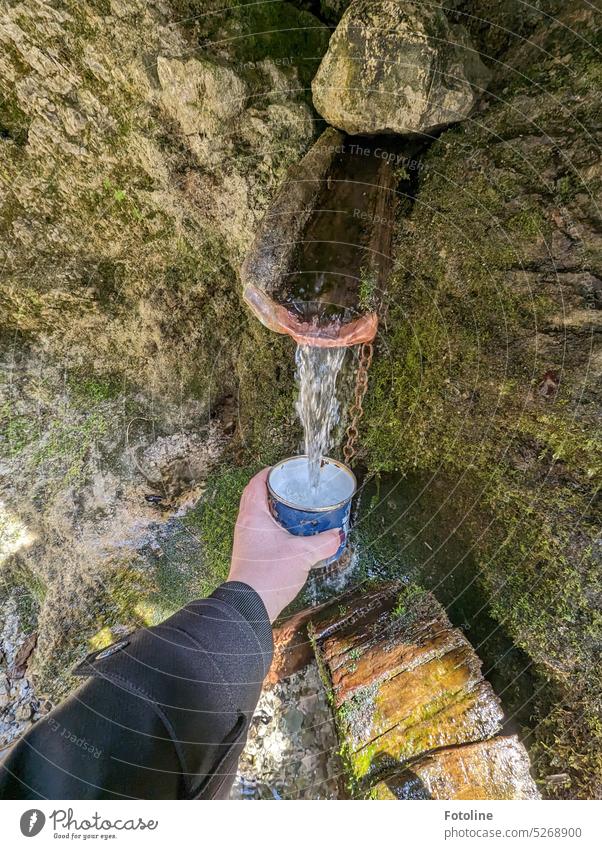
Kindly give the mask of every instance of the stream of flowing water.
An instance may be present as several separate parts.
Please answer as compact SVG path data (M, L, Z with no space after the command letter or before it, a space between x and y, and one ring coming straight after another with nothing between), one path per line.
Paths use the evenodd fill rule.
M315 493L318 489L320 480L320 465L322 457L326 455L331 447L332 430L339 420L339 405L336 395L336 382L345 357L346 348L329 348L298 345L296 355L297 371L296 376L299 392L296 408L304 430L304 453L309 457L309 489Z

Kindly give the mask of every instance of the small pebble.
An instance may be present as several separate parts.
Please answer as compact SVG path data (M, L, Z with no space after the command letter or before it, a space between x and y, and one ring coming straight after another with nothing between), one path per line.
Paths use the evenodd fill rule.
M15 711L15 719L18 721L27 721L31 719L32 715L32 709L31 704L27 703L23 703L18 705Z

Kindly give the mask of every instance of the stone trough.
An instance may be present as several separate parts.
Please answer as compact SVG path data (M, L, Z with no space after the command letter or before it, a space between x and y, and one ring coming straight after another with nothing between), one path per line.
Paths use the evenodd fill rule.
M241 269L244 299L258 318L270 329L290 335L298 342L320 346L340 347L371 341L377 330L377 308L390 267L393 227L397 202L410 191L410 177L400 183L400 170L404 162L413 161L411 153L419 147L418 143L405 144L393 138L349 137L330 126L321 136L300 162L292 167L267 212Z

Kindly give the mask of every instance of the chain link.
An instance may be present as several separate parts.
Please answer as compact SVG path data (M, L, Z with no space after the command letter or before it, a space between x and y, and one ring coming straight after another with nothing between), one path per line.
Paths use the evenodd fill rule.
M373 358L373 342L362 343L360 351L358 368L357 372L354 399L349 412L351 420L346 432L347 440L343 450L345 462L349 466L356 454L356 442L359 435L359 423L364 413L363 408L363 402L368 386L368 372Z

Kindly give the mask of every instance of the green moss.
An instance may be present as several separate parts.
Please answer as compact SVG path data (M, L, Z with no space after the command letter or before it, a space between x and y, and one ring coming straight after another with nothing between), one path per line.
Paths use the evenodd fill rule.
M360 271L359 306L362 311L371 311L375 309L376 305L377 279L367 270L363 267Z
M506 491L503 504L503 523L499 523L489 543L498 542L493 561L489 563L484 556L480 563L491 598L491 608L495 616L504 621L518 644L541 664L564 675L577 673L577 678L590 675L594 668L601 623L599 614L590 602L602 591L599 573L591 547L579 551L580 561L577 568L571 554L572 549L577 550L578 539L561 524L561 515L552 511L549 501L542 505L534 505L529 497L517 490L510 501ZM502 497L503 490L497 489L497 498Z
M49 428L33 453L32 462L34 467L45 466L48 472L51 466L54 470L52 477L56 487L64 486L77 481L84 472L89 451L95 442L108 434L109 423L102 411L88 413L82 421L69 421L58 416L51 421Z
M602 438L599 432L589 426L589 422L577 422L570 407L560 399L552 410L544 409L529 417L522 417L517 428L521 436L533 438L541 447L539 455L545 459L546 453L554 461L561 461L564 467L579 479L586 486L592 482L597 485L602 475Z
M409 584L401 591L394 607L391 612L392 619L398 619L411 617L420 601L424 596L426 591L417 584Z
M44 601L47 590L46 586L41 577L37 574L18 557L14 557L2 566L0 585L0 596L5 600L10 594L15 599L21 626L24 631L30 632L35 630L39 611Z
M0 97L0 143L2 139L10 139L18 145L25 145L27 141L30 122L29 118L21 108L15 96L6 96Z
M39 688L54 698L62 698L81 683L81 679L71 675L71 671L93 647L100 648L123 634L149 624L153 624L154 615L148 601L156 590L154 580L141 559L134 551L106 560L94 581L82 582L69 606L71 616L63 622L59 640L54 644L51 653L36 657L34 673ZM58 634L46 634L47 638L56 639Z
M319 675L323 685L329 705L334 708L334 695L332 687L332 681L328 669L325 664L318 643L316 636L316 632L312 622L310 620L307 627L307 633L313 649L316 660Z
M35 439L38 432L38 423L30 417L15 413L13 406L7 401L0 406L0 445L5 456L14 457L20 454L27 445Z
M457 520L470 540L475 571L492 615L528 655L539 675L555 681L565 710L576 703L572 693L578 691L591 716L602 702L593 685L582 692L582 682L594 680L602 624L596 610L602 587L595 561L596 503L601 477L601 447L593 411L596 401L592 383L583 382L591 367L590 336L586 326L556 362L556 319L567 305L546 273L557 228L555 204L572 203L584 186L570 176L552 145L533 143L533 137L579 139L583 129L594 132L595 69L590 62L587 79L580 79L577 111L559 114L558 101L574 92L562 67L551 83L557 99L535 96L529 79L529 102L513 100L513 89L483 114L483 121L444 133L431 147L424 163L417 202L399 234L395 267L388 284L387 312L371 374L361 441L369 470L443 475L451 482ZM596 793L595 761L586 754L590 746L586 736L568 741L566 726L555 731L565 753L573 745L576 764L572 784ZM374 540L372 554L390 563L398 540L372 524L377 514L359 528ZM557 396L543 399L537 388L548 370L563 374ZM573 263L587 271L588 223L584 223L584 251L575 250ZM530 701L531 712L543 711L545 684ZM554 719L533 734L534 741L550 734ZM582 388L590 404L576 401L576 387ZM571 291L571 310L581 296Z
M78 406L93 406L102 402L116 399L123 391L123 381L116 376L107 375L91 376L85 372L71 372L68 376L67 381L71 401Z
M373 743L366 746L362 749L347 756L348 761L353 770L355 780L353 786L357 788L361 787L361 779L368 775L371 771L375 757L378 755L378 745Z
M209 594L226 578L230 560L233 525L238 511L239 487L230 480L226 483L219 472L208 482L208 494L204 496L196 507L182 518L173 519L157 536L158 546L143 553L150 566L153 578L154 588L150 595L139 601L138 610L148 607L152 617L152 624L156 624L190 602ZM247 481L243 471L240 478L240 492ZM207 505L206 498L212 502Z
M568 703L562 694L557 694L558 702L548 704L548 713L541 713L536 742L531 739L533 759L541 764L541 772L544 776L562 773L567 775L568 781L560 786L555 785L555 794L562 798L597 798L597 794L591 790L598 787L602 769L602 694L598 693L598 701L592 698L586 683L574 691L572 702ZM589 741L589 746L584 749L584 741ZM544 784L544 790L551 789Z
M223 469L208 480L206 493L198 506L187 514L184 520L184 525L201 543L203 552L202 565L198 577L198 593L200 597L210 594L227 576L231 560L233 536L242 491L258 468L247 468Z
M90 651L99 651L110 645L114 640L113 632L111 630L108 626L104 626L95 634L90 638L89 643Z
M142 568L142 562L138 556L134 555L121 563L114 566L109 565L107 576L103 584L103 600L99 606L100 610L96 623L99 627L108 626L112 627L117 623L128 628L140 627L147 624L153 615L143 606L156 588L153 578L147 571Z
M239 383L239 421L241 428L238 435L244 462L266 466L297 452L301 437L300 425L294 409L295 386L294 379L294 345L288 337L278 336L252 319L241 339L236 367Z
M536 238L540 236L544 233L544 229L548 230L542 214L538 209L533 210L522 210L512 216L507 220L506 225L511 233L523 238Z
M330 36L330 30L310 13L300 9L288 2L273 2L250 4L240 0L225 0L214 3L215 9L211 11L211 4L197 0L171 0L184 22L188 21L196 29L206 49L228 50L235 55L243 70L251 70L253 65L265 59L270 59L283 64L294 64L298 69L302 84L308 91L306 95L309 99L309 85L327 48Z
M115 403L123 397L123 379L110 375L93 376L90 372L75 370L66 373L63 385L38 383L34 390L42 397L37 418L10 414L14 407L8 400L0 410L0 440L7 443L9 456L16 456L26 451L25 462L31 474L42 474L53 490L82 480L86 473L88 459L92 448L103 446L121 419L124 407ZM54 400L51 406L44 400L53 395ZM56 398L63 391L62 397Z

